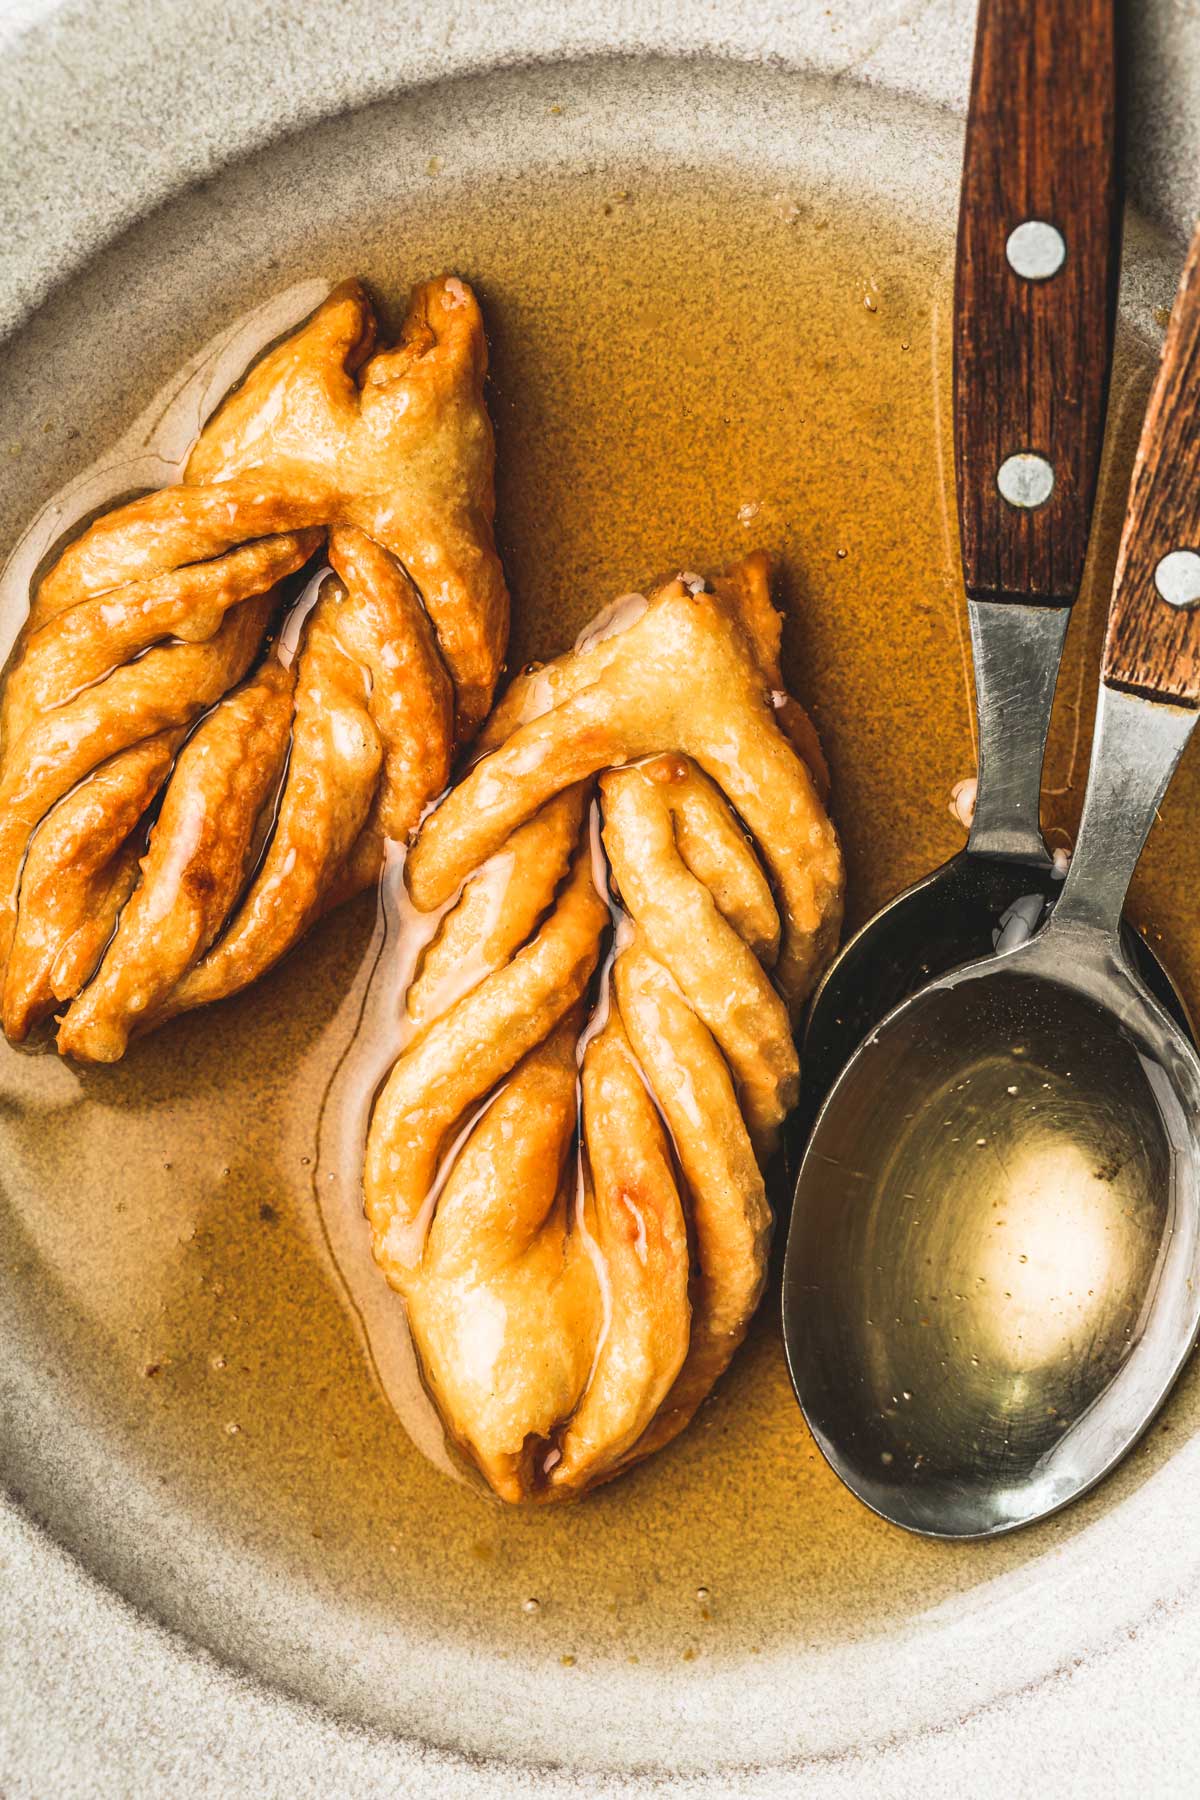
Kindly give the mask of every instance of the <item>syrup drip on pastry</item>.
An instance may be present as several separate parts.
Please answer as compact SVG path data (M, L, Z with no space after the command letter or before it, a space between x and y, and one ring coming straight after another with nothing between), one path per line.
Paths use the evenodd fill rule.
M298 652L304 624L316 606L324 583L334 573L328 563L324 562L310 577L285 613L275 644L275 657L286 668L291 668Z
M576 1098L574 1228L584 1244L601 1294L602 1320L583 1394L591 1387L611 1327L613 1299L606 1261L587 1223L588 1173L585 1141L582 1072L588 1046L607 1025L611 1008L611 972L616 958L632 927L613 895L607 861L603 850L599 804L594 797L589 803L587 827L593 885L608 907L612 924L611 936L596 979L596 998L589 1017L575 1044ZM542 1465L547 1474L553 1463Z
M636 623L646 611L649 602L643 593L633 592L617 599L601 610L596 617L576 638L574 648L577 654L584 654L596 645L618 635ZM523 723L526 716L535 717L536 713L523 714Z

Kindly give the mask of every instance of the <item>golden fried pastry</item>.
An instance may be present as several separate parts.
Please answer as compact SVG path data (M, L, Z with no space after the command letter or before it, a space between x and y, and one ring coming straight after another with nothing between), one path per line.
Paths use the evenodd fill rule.
M138 829L153 799L167 777L184 733L177 729L149 737L100 765L53 808L31 838L22 876L19 915L7 970L4 1015L13 1037L23 1037L33 1019L51 1009L55 1002L73 999L92 972L114 930L118 915L137 883L141 850Z
M506 1501L571 1499L657 1449L684 1428L740 1344L762 1289L772 1219L762 1176L799 1083L792 1021L834 948L841 918L842 862L822 801L825 767L806 715L779 690L779 619L768 599L766 558L753 557L707 589L695 576L667 582L646 601L632 596L564 658L516 678L480 736L483 753L420 828L405 870L412 902L439 917L406 995L405 1042L374 1107L363 1181L375 1260L404 1301L423 1372L448 1433Z
M153 1016L181 977L210 944L242 887L253 851L256 824L273 790L287 750L292 698L290 673L272 661L206 716L179 756L141 866L141 879L125 905L95 975L66 1015L59 1031L59 1050L87 1061L115 1061L124 1053L131 1029L143 1018Z
M465 283L451 276L416 287L396 347L373 354L376 322L360 284L343 282L305 328L263 359L207 426L187 466L188 482L226 483L262 470L298 505L308 493L327 521L355 525L398 559L423 599L455 689L458 738L471 737L488 710L508 639L508 597L492 537L494 445L483 397L487 347L477 301Z
M203 430L180 486L144 496L100 518L67 548L39 585L0 700L0 959L5 1033L16 1039L65 999L59 1049L84 1061L119 1058L133 1033L245 986L286 953L319 915L377 879L389 840L402 842L448 778L454 743L470 735L486 711L503 658L509 607L492 535L493 439L482 395L487 353L478 306L465 284L450 276L415 288L397 346L377 350L375 314L358 283L342 284L308 322L263 358ZM282 622L298 576L325 544L331 569L306 617ZM148 839L143 821L162 795Z
M15 742L6 743L0 775L0 956L8 958L16 925L19 888L28 839L52 806L110 757L168 729L189 725L241 678L256 654L277 598L274 590L233 607L212 637L202 643L168 642L117 668L102 679L64 697L58 706L35 714Z
M755 630L733 594L705 596L681 577L660 589L648 609L624 630L513 682L482 742L489 752L429 819L413 849L408 878L415 903L426 910L445 903L468 873L501 846L511 831L555 792L604 770L672 749L690 757L715 781L758 845L781 902L781 941L773 979L793 1013L813 986L814 972L828 960L839 927L840 857L812 772L779 724L766 683L775 672L760 660Z

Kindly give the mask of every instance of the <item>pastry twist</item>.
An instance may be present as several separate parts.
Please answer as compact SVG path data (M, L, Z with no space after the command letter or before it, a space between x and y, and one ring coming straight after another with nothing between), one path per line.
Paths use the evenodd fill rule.
M493 443L483 398L486 352L481 316L469 288L452 276L416 288L396 347L377 350L375 313L358 283L343 283L301 328L264 357L203 430L179 486L148 494L103 516L68 547L40 584L7 675L0 711L0 961L4 1031L16 1040L61 1003L59 1049L84 1061L114 1061L133 1033L247 985L291 948L317 916L377 878L387 839L403 839L448 778L453 746L472 734L486 711L504 653L509 605L492 537ZM330 571L310 609L271 641L294 579L325 545Z
M649 1454L683 1429L741 1342L762 1290L772 1219L762 1174L798 1088L793 1018L836 944L843 868L822 800L825 771L808 718L782 692L766 559L756 555L706 591L695 577L666 582L646 603L634 597L568 655L516 678L483 733L480 758L425 822L408 856L406 883L429 943L407 988L403 1045L375 1106L367 1143L364 1189L375 1261L403 1298L427 1383L449 1433L506 1501L569 1499Z

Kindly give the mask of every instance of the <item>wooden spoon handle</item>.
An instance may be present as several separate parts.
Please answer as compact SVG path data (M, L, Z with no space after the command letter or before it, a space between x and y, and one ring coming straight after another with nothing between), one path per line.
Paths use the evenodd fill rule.
M1130 689L1152 698L1200 707L1200 231L1198 227L1183 271L1139 445L1116 570L1103 665L1104 680L1111 686Z
M1117 173L1113 0L980 0L960 206L954 325L955 449L961 546L966 591L974 599L1071 603L1079 592L1102 442L1112 345L1121 220ZM1008 256L1010 234L1030 221L1055 227L1065 244L1065 258L1055 274L1020 275ZM1049 498L1031 507L1012 504L997 481L1006 459L1031 453L1049 462L1054 476ZM1028 230L1013 247L1014 260L1027 267L1047 267L1045 256L1031 258ZM1045 471L1024 462L1009 474L1044 478Z

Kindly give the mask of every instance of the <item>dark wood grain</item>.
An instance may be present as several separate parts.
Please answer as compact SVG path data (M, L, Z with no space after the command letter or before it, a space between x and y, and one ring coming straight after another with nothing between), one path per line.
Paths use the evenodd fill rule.
M1104 679L1110 684L1193 707L1200 705L1200 608L1178 609L1159 597L1153 576L1161 557L1180 548L1200 551L1200 230L1198 226L1178 290L1156 383L1148 406L1136 460L1115 578L1104 660Z
M956 279L954 349L956 474L963 566L967 593L977 598L1070 603L1079 592L1102 440L1111 354L1120 237L1113 0L981 0L964 162ZM1053 223L1067 240L1066 264L1051 280L1030 282L1009 268L1005 248L1010 231L1029 218ZM996 472L1006 456L1023 451L1040 452L1055 466L1055 485L1050 500L1033 512L1011 507L996 488Z

